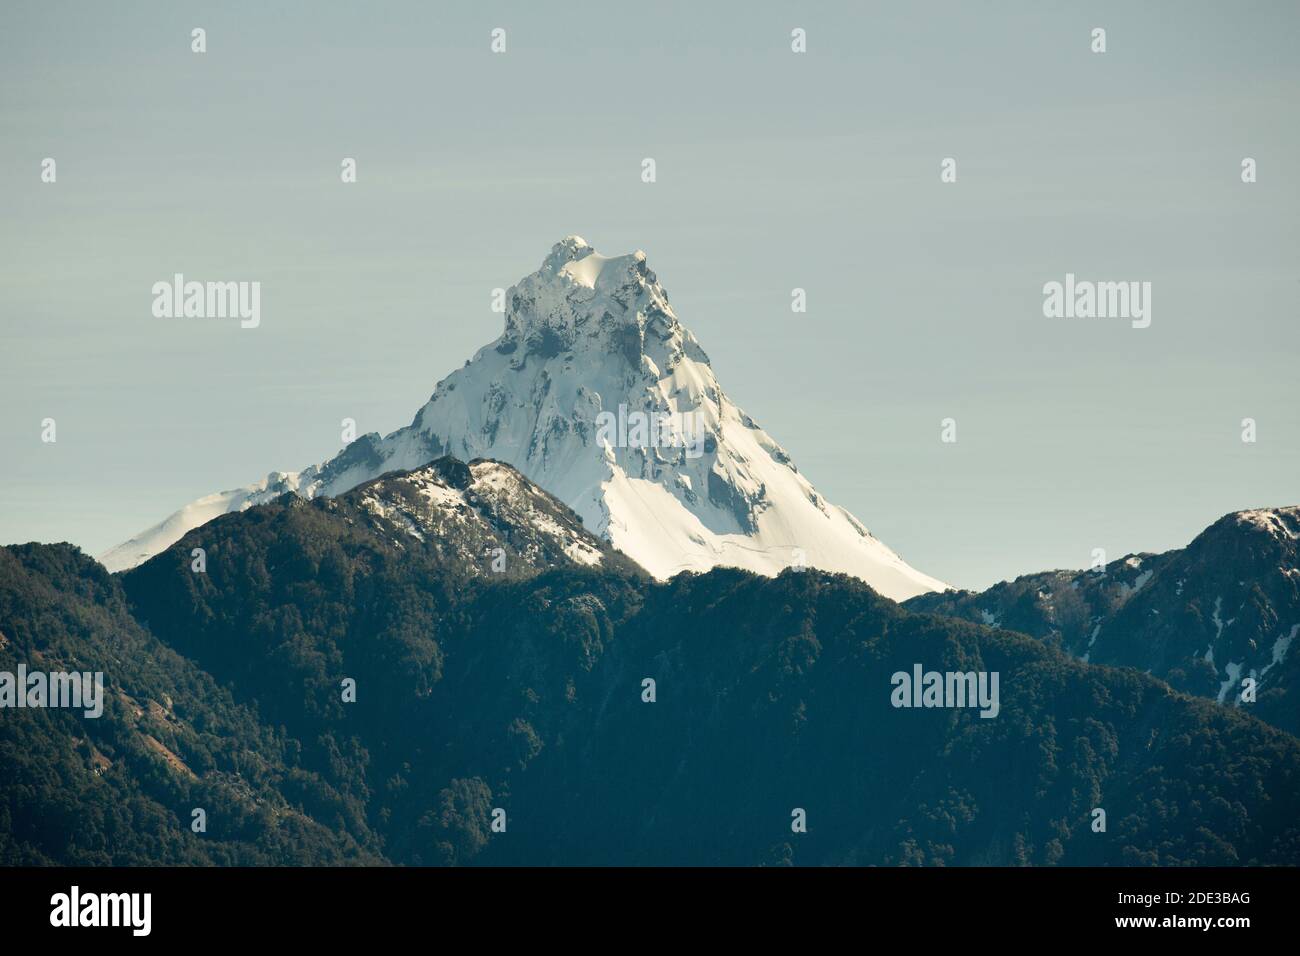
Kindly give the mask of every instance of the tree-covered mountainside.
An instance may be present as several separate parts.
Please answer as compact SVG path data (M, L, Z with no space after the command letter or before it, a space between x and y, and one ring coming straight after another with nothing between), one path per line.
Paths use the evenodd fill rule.
M399 864L927 864L1300 864L1300 742L1249 715L1183 694L1135 670L1088 665L1026 635L937 615L909 612L847 576L793 570L773 579L727 569L655 583L633 566L565 560L549 571L522 561L510 574L480 573L478 546L429 545L368 526L347 502L286 500L217 519L119 579L65 545L0 550L0 660L61 660L104 670L115 707L97 722L66 712L0 711L7 771L0 785L0 853L10 862L389 862ZM924 670L998 672L1001 707L987 719L972 708L895 708L892 674ZM207 806L208 834L189 832L189 807ZM205 548L206 570L193 571L193 548ZM1105 810L1105 832L1094 831L1095 809Z
M97 563L70 545L28 545L0 548L0 671L15 673L20 662L38 671L102 671L105 677L102 716L88 719L81 709L0 709L0 865L67 864L102 865L189 864L370 864L382 862L378 838L364 822L364 799L348 791L349 774L304 766L299 743L259 719L254 709L238 704L208 674L155 639L130 617L120 585ZM191 830L194 808L205 810L207 829L201 836Z
M1086 661L1136 668L1162 678L1176 688L1245 710L1292 733L1300 733L1300 647L1293 647L1300 632L1300 506L1229 513L1196 537L1186 548L1160 554L1131 555L1092 570L1041 572L998 584L984 592L952 591L922 595L905 602L908 609L935 612L1012 629L1040 638ZM1250 700L1245 680L1254 679L1254 700Z
M588 583L557 574L484 594L462 634L446 644L449 706L461 709L455 738L477 740L475 775L516 823L510 841L493 837L484 850L489 861L858 864L1083 864L1295 862L1300 854L1294 811L1300 806L1297 741L1251 719L1178 694L1138 673L1085 666L1022 636L903 611L853 579L810 572L786 574L775 580L719 570L652 588L632 618L622 594L593 594ZM939 670L997 670L1001 677L1001 713L984 720L971 710L897 709L889 704L890 676L917 663ZM807 811L808 833L789 830L794 808ZM1092 833L1090 812L1106 809L1107 833ZM656 703L642 702L642 680L656 680ZM463 699L460 688L472 679L478 706ZM588 613L582 627L572 622L575 604Z

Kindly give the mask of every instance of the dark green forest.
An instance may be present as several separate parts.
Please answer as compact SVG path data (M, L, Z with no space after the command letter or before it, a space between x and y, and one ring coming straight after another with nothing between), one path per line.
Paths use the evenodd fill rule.
M115 577L69 544L0 548L0 665L104 671L108 701L102 719L56 710L0 710L0 864L246 864L1219 865L1300 863L1300 741L1249 716L1182 693L1135 670L1086 665L1033 637L938 615L908 612L855 579L806 570L768 579L729 569L654 583L629 564L485 576L436 549L400 549L322 503L286 499L212 522L137 569ZM991 720L970 709L894 709L889 676L918 662L928 669L999 672L1002 710ZM207 549L207 573L191 571L190 546ZM207 832L190 831L192 808L206 809ZM794 809L806 811L807 832L791 832ZM1092 831L1093 808L1105 809L1106 832ZM343 679L356 680L356 702L343 701ZM645 679L654 680L655 701L642 700ZM496 808L504 811L504 833L491 828Z

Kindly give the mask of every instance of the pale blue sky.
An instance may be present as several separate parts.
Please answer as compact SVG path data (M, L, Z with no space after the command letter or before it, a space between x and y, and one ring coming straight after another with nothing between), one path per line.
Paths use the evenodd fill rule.
M608 255L644 248L682 319L708 350L723 388L782 444L813 483L921 570L967 588L1047 567L1085 567L1095 546L1112 554L1177 547L1228 510L1300 502L1300 404L1297 387L1300 228L1297 3L641 4L5 3L0 24L0 542L70 540L97 554L201 495L323 460L338 449L341 417L383 434L407 423L438 381L501 331L489 294L535 269L557 239L578 232ZM153 319L150 286L173 274L262 281L262 327ZM1041 286L1071 271L1084 278L1151 281L1153 325L1043 318ZM338 182L342 157L359 159L359 183ZM939 184L942 157L957 157L958 183ZM1241 157L1258 159L1259 183L1240 183ZM958 444L940 444L940 419L957 418ZM790 289L807 289L809 313L790 314ZM208 53L190 53L192 27L208 29ZM1089 52L1092 27L1107 28L1108 53ZM808 53L789 52L793 26L808 30ZM44 156L57 158L58 184L38 180ZM58 444L40 443L42 418L58 420ZM489 32L508 30L508 53L490 54ZM1259 442L1240 442L1240 420L1257 418ZM640 182L642 157L657 159L658 183Z

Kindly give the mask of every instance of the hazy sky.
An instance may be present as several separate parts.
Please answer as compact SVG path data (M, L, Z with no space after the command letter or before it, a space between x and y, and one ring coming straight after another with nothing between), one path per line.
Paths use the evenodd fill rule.
M919 569L966 588L1045 568L1087 566L1095 546L1110 554L1179 547L1226 511L1300 502L1300 403L1298 393L1300 254L1300 4L1280 3L618 3L6 3L0 26L0 542L69 540L97 555L199 496L320 461L338 451L341 418L383 434L408 423L439 380L501 331L489 296L537 268L556 239L578 232L607 255L643 249L730 396L789 450L804 475ZM151 285L172 275L262 282L262 324L153 318ZM1083 279L1152 282L1152 322L1044 318L1042 285L1070 271ZM359 182L339 183L341 158L358 159ZM808 314L790 313L791 288L807 289ZM808 53L790 52L791 28L807 29ZM493 27L507 30L507 54L488 51ZM1258 183L1241 183L1241 159L1258 160ZM1092 27L1107 29L1107 53L1090 52ZM208 52L191 53L191 28L206 28ZM956 418L958 442L940 443L942 418ZM42 158L56 158L57 183L40 182ZM1258 442L1241 442L1242 418L1258 420ZM940 183L939 164L957 159L957 183ZM642 158L656 159L658 182L641 182ZM45 417L57 420L57 443L40 441Z

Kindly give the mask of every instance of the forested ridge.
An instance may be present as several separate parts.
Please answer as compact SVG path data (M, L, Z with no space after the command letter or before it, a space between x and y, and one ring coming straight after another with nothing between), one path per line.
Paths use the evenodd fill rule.
M1135 670L1087 665L1028 635L901 608L853 578L805 570L770 579L730 569L654 583L628 565L481 576L434 549L401 548L321 504L286 499L214 521L140 567L116 578L68 544L0 548L0 671L28 665L105 671L108 703L100 720L61 710L0 710L0 863L607 864L878 865L1293 864L1300 862L1300 742L1250 716L1181 693ZM918 664L939 671L998 671L1002 702L992 720L971 709L892 707L890 675ZM192 808L206 809L207 832L190 831ZM191 570L191 547L206 548L206 571ZM1094 808L1105 809L1106 832L1093 832ZM793 811L804 811L807 832L792 832ZM343 679L355 680L356 702L344 702ZM491 829L496 809L504 812L505 832Z

